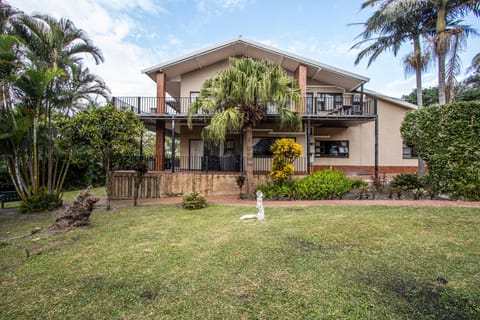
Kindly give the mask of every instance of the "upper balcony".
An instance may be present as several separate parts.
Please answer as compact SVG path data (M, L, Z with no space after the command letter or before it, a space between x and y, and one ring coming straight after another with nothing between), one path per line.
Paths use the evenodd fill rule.
M362 99L355 95L339 95L335 96L303 97L299 103L292 103L289 108L297 111L303 116L326 118L346 118L367 116L371 116L375 115L373 99L369 98ZM186 116L190 105L194 100L194 98L186 97L175 98L171 97L114 97L114 105L119 108L131 110L142 117L151 118L170 118L173 116ZM278 109L276 105L265 106L265 112L267 116L274 116L278 114ZM199 115L206 116L204 113Z

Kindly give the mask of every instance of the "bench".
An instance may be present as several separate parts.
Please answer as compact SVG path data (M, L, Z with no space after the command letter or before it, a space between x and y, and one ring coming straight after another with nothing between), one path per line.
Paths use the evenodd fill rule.
M2 210L4 207L4 203L9 202L20 201L21 199L17 192L18 191L0 191L0 196L1 206Z

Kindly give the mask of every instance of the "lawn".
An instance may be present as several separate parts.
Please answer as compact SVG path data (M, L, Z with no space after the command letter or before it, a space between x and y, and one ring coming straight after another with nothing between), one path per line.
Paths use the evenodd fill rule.
M174 205L127 207L108 212L98 209L92 216L92 225L56 235L41 233L37 242L29 238L0 243L0 318L5 319L338 319L480 319L480 210L467 208L349 207L301 207L266 209L266 221L239 221L240 215L257 212L254 207L213 206L197 211L186 211ZM18 236L37 226L44 227L52 223L52 217L45 213L29 216L11 215L0 220L0 238Z
M65 191L63 195L62 200L65 202L70 202L74 200L78 195L79 194L79 190L75 190L77 191ZM91 189L91 192L98 196L105 196L106 194L105 187L97 187ZM21 202L19 201L12 201L14 202L10 202L4 203L5 208L15 208L19 207Z

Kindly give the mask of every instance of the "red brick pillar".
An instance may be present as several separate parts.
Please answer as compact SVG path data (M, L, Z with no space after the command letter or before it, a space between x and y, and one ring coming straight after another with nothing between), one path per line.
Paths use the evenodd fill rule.
M165 134L164 136L165 128L165 122L160 120L157 120L156 125L156 171L163 171L164 155L164 144Z
M161 113L161 114L165 113L165 107L166 87L166 83L165 74L161 72L157 72L156 76L157 92L157 113Z
M305 65L299 65L296 70L294 76L298 83L300 88L301 94L301 102L300 107L297 107L297 111L303 114L305 113L305 109L306 101L305 102L306 95L307 75L307 70Z

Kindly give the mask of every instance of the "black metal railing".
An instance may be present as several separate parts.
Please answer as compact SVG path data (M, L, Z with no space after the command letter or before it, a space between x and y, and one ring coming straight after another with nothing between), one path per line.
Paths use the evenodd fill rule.
M332 116L351 116L374 115L373 99L369 98L362 99L356 95L336 95L338 96L306 97L301 98L299 103L291 103L287 106L289 109L298 111L301 115ZM171 97L114 97L114 107L130 110L138 114L177 114L186 115L192 102L196 98L184 97L175 98ZM278 114L278 107L274 105L269 105L264 108L264 112L268 115L274 115Z
M136 169L141 158L146 163L149 171L172 171L172 166L174 172L187 172L191 171L195 172L241 172L242 166L244 167L247 162L247 158L239 155L233 155L231 156L177 156L173 158L168 156L163 158L163 162L160 168L157 167L157 157L153 156L133 157L129 156L122 159L117 156L114 167L115 170L136 170ZM258 174L266 174L271 170L272 164L272 157L253 157L253 164L254 172ZM295 174L305 174L307 171L307 157L301 157L294 161Z

